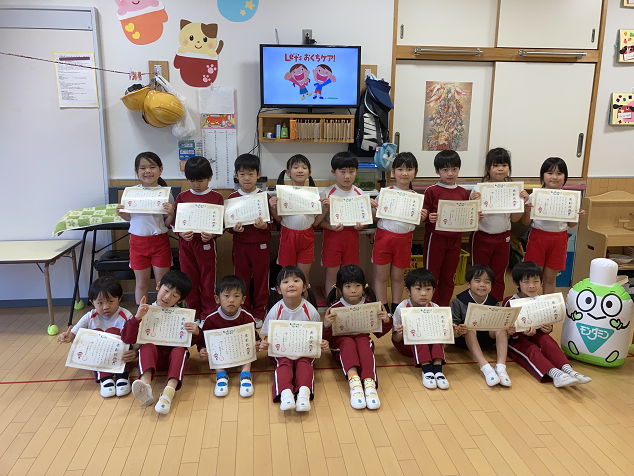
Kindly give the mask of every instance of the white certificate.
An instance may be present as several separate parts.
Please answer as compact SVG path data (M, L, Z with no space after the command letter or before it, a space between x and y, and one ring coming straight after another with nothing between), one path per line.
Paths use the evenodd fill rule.
M437 209L438 217L435 228L438 230L456 232L464 232L477 231L478 227L478 221L479 201L475 200L463 201L439 200Z
M552 221L578 222L578 215L581 199L581 191L566 190L534 189L532 195L532 207L530 215L531 219L547 220Z
M116 374L125 372L125 364L122 359L123 354L128 346L121 341L120 336L104 332L81 328L78 332L71 344L71 348L67 357L66 366L76 368L94 371L106 372Z
M278 199L277 204L277 211L279 216L302 214L320 214L322 211L318 188L317 187L277 185L276 190Z
M257 218L261 218L265 222L269 222L270 218L269 207L267 199L268 193L256 193L251 195L246 195L230 199L224 201L225 211L225 217L224 219L226 228L232 228L238 223L245 225L254 224Z
M188 322L194 322L196 311L193 309L187 309L176 307L167 308L156 306L150 306L148 311L140 323L137 343L141 344L146 343L152 343L158 345L181 347L190 347L192 334L186 331L183 325Z
M127 213L139 213L162 214L166 214L162 204L169 203L170 187L126 187L123 192L121 202L126 207L122 210Z
M480 208L484 214L493 213L515 213L524 211L524 200L519 196L524 186L523 182L487 182L477 184L477 189L481 195L480 202Z
M470 330L483 331L496 331L506 329L514 325L520 312L520 308L516 308L482 305L470 303L469 302L465 319L465 323Z
M566 308L565 302L562 293L555 293L529 298L516 299L509 301L511 307L517 307L521 309L516 322L515 326L520 332L530 327L538 327L545 325L558 323L564 320Z
M174 227L174 232L185 232L192 231L196 233L207 232L205 233L223 234L223 225L224 207L221 205L202 203L178 203Z
M424 195L413 192L386 188L381 188L378 199L378 206L376 216L379 218L384 218L413 224L417 225L420 224Z
M441 343L454 344L454 337L451 308L447 307L412 307L401 309L401 315L403 330L403 342L408 345Z
M268 348L268 355L272 357L285 357L294 360L302 357L317 358L321 357L321 343L323 326L321 322L303 321L274 320L269 322L269 330L268 341L270 344Z
M375 302L360 305L341 307L331 309L331 313L335 314L335 320L332 326L332 332L334 336L376 332L382 332L382 321L377 317L382 308L381 303Z
M244 325L221 329L209 330L204 332L204 337L209 358L209 363L210 369L221 369L244 365L257 359L255 344L255 326L252 324L244 324Z
M343 197L330 196L330 224L335 225L340 223L346 226L354 226L358 223L365 225L373 223L370 198L369 194L363 194L359 196Z

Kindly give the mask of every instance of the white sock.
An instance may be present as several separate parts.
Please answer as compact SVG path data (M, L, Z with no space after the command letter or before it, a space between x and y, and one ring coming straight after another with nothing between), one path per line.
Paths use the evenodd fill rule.
M565 373L561 370L554 368L553 368L548 371L548 376L549 376L553 379Z

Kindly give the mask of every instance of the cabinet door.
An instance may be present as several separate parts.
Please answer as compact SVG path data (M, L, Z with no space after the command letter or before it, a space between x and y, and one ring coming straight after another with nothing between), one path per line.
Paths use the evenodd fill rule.
M460 177L481 177L483 172L489 116L493 63L413 60L415 61L397 61L396 69L393 131L400 135L399 152L410 151L416 156L419 166L418 177L436 177L433 160L438 151L423 151L423 129L425 121L429 119L425 115L426 81L449 82L472 82L471 108L469 120L467 150L459 151L462 161Z
M497 9L498 0L444 0L440 1L424 0L399 0L398 11L397 45L427 46L484 47L494 47Z
M602 0L532 0L528 1L510 0L500 0L499 28L497 45L499 47L536 48L564 48L597 49L599 34Z
M581 177L594 74L595 64L539 63L496 63L489 146L506 148L511 151L514 177L538 177L541 164L548 157L560 157L566 161L570 177ZM584 135L578 157L579 134Z

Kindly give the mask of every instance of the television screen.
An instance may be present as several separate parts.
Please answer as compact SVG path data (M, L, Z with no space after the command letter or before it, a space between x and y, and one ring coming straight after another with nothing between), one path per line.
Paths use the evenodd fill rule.
M360 46L270 45L260 45L261 107L356 107L358 102L360 74Z

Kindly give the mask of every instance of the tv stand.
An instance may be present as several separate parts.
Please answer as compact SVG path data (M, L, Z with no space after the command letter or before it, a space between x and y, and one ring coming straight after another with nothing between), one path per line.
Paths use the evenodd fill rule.
M258 120L259 142L266 142L288 143L307 142L340 143L354 143L354 115L340 115L329 113L301 114L276 114L262 113L258 115ZM285 123L289 131L289 139L266 138L266 133L272 133L275 135L277 124L281 125ZM306 125L304 133L314 138L291 139L291 120L296 121L297 127L297 138L303 135L301 130L302 124ZM312 107L307 109L311 111Z

